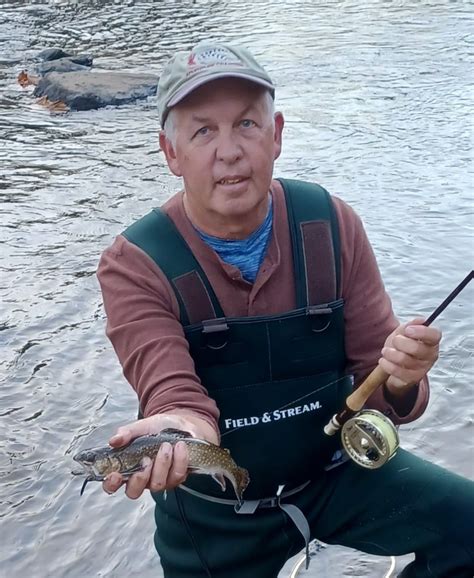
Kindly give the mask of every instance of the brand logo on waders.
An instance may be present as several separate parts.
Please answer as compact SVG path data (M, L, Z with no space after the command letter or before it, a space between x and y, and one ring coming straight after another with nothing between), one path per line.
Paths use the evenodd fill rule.
M226 429L231 429L253 426L259 424L264 424L295 417L303 414L321 409L322 405L319 401L309 403L291 408L278 409L269 412L265 412L260 416L252 416L237 418L227 418L223 421Z

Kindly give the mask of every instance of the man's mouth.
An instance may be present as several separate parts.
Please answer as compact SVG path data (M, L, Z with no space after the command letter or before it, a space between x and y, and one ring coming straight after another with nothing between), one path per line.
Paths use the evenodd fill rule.
M222 185L230 185L237 184L246 180L246 177L231 177L227 178L224 178L216 182L219 184Z

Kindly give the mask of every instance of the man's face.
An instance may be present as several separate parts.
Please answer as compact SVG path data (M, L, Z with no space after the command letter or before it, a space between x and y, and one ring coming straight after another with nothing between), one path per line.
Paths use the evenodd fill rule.
M164 151L170 168L174 174L183 178L185 189L185 203L195 224L209 231L214 227L228 229L220 233L236 231L244 220L249 220L250 230L255 219L257 227L265 215L268 204L268 193L272 177L274 160L280 155L283 118L280 113L275 114L273 119L265 92L257 84L230 78L213 81L194 91L173 109L174 145L161 134L160 143Z

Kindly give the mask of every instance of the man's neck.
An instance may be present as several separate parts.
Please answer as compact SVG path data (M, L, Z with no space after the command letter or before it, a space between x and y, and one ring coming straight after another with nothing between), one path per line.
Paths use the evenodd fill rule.
M183 196L183 204L186 215L195 228L208 235L222 239L233 240L245 239L258 229L265 219L268 213L271 193L269 192L264 202L253 211L251 215L242 215L226 218L219 214L204 212L195 209L190 203L185 192Z

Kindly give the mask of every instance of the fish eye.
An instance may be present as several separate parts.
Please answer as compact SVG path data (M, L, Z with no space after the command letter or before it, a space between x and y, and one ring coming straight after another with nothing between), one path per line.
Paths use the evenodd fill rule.
M86 453L86 461L90 463L94 463L96 456L97 455L93 452L89 452L91 451L87 452Z
M93 464L97 455L95 453L91 451L86 450L84 451L79 453L76 457L77 461L89 464Z

